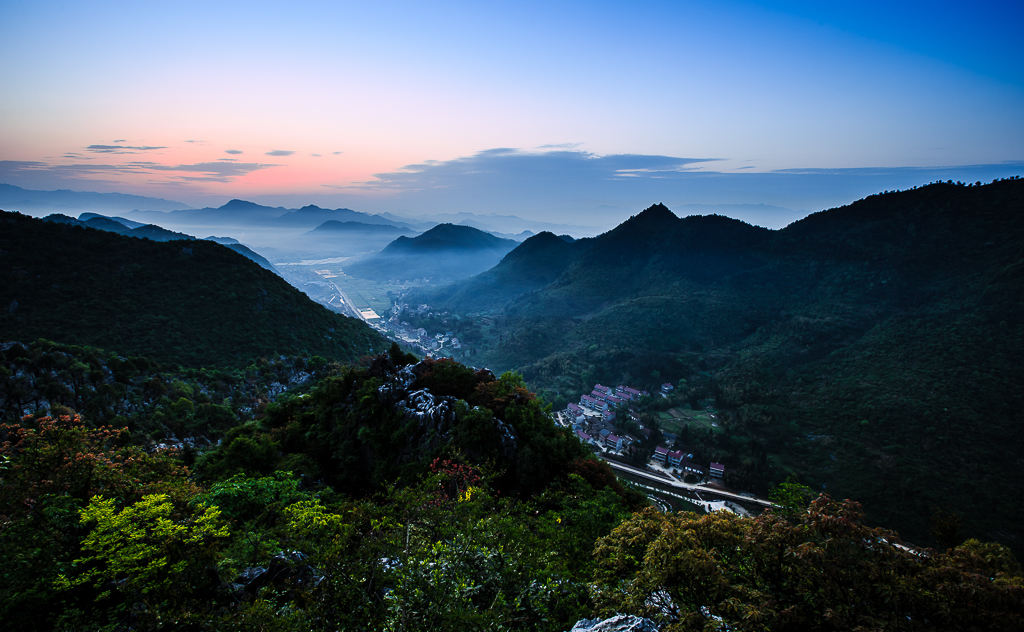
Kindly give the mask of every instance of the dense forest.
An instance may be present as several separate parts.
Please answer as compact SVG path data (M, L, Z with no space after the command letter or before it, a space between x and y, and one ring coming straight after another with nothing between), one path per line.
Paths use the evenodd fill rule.
M848 206L822 211L775 232L716 215L680 218L657 204L599 237L567 242L547 233L530 238L492 270L464 282L433 290L420 290L404 299L411 305L427 304L472 352L471 361L500 370L518 370L532 387L559 406L576 399L596 382L637 384L652 388L665 381L680 385L678 402L698 408L715 407L724 431L710 434L694 427L688 448L730 465L727 480L737 487L761 492L792 475L818 489L864 501L870 519L898 528L916 541L933 544L934 519L958 515L965 533L1024 547L1023 480L1015 456L1024 450L1024 364L1024 181L1018 179L971 185L938 183L912 190L873 195ZM402 315L416 325L416 314Z
M554 428L541 401L514 374L496 376L449 361L416 360L395 347L363 367L332 367L311 386L283 392L252 419L213 435L222 440L197 452L137 442L135 434L59 406L0 425L0 538L6 558L0 577L0 621L17 630L568 630L579 618L629 612L648 617L664 630L724 629L917 629L1012 630L1024 609L1024 578L1007 547L970 540L943 551L905 548L896 533L867 526L855 503L812 498L808 489L789 483L775 491L778 507L752 519L733 515L657 514L638 493L625 488L569 434Z

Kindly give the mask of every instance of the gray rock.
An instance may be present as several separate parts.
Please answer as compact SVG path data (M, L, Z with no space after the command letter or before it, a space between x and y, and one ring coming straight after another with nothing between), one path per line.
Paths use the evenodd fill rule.
M623 615L619 614L606 619L583 619L577 622L569 632L659 632L658 626L651 620L633 615Z

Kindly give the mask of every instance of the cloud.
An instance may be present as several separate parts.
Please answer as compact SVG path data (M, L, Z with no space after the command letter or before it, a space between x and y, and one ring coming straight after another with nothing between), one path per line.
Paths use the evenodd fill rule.
M514 191L526 186L546 190L573 186L583 183L642 177L650 179L666 174L676 174L713 159L634 154L616 154L603 156L583 151L556 150L541 152L529 152L511 148L495 148L482 151L470 156L447 161L429 161L408 165L397 171L375 174L375 179L358 185L369 189L415 191L472 186L494 187L499 191Z
M331 153L333 154L331 155L339 155L345 152L341 151L335 151Z
M179 173L178 178L191 181L228 182L235 178L246 175L251 172L276 166L275 164L247 163L220 160L215 162L205 162L188 164L168 165L146 162L129 163L129 165L144 171L173 172Z
M314 157L322 157L322 154L318 153L311 153L310 155Z
M118 144L126 142L126 139L116 139L111 142L113 142Z
M756 224L779 228L813 211L845 204L879 191L908 188L939 180L985 181L1024 173L1024 162L987 165L957 165L945 167L897 167L834 169L792 169L766 172L753 169L715 171L717 158L638 154L599 154L578 150L526 151L512 148L497 148L446 161L425 161L375 175L374 179L356 184L330 187L350 195L364 195L396 212L416 213L449 212L507 213L541 220L556 216L562 221L610 226L660 200L671 208L700 209L702 213L722 212Z
M229 149L224 151L226 152L224 153L235 155L241 154L244 152L243 151L235 149Z
M165 174L173 180L192 182L229 182L254 171L279 166L275 164L259 163L242 163L228 159L224 161L169 165L146 161L137 161L120 164L81 163L57 164L39 161L0 161L0 181L24 182L45 188L71 183L122 182L125 176Z
M86 150L96 153L113 153L117 154L132 153L137 153L141 151L149 151L162 149L166 149L166 146L128 146L119 144L115 145L110 145L94 144L86 147Z
M265 155L278 157L289 156L296 152L292 150L272 150L265 153L267 154Z

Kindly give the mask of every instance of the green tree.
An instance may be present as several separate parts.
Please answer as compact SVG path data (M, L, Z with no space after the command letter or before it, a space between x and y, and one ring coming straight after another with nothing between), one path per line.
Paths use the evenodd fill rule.
M176 507L167 494L151 494L118 511L116 500L95 496L81 512L81 522L92 527L81 543L83 556L75 560L73 573L57 576L57 588L88 587L95 591L95 600L113 616L131 615L137 628L158 629L194 617L217 586L216 561L217 542L229 536L216 507Z

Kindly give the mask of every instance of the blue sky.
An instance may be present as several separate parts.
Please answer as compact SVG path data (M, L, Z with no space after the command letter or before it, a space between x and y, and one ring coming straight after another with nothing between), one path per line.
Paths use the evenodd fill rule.
M1024 138L1024 2L942 3L699 2L277 3L68 3L0 2L0 86L0 181L27 187L129 192L204 204L240 197L274 203L307 203L415 213L474 211L596 219L603 225L658 200L681 207L765 204L795 212L814 211L880 190L950 178L974 181L1022 173ZM784 210L758 223L780 223Z

